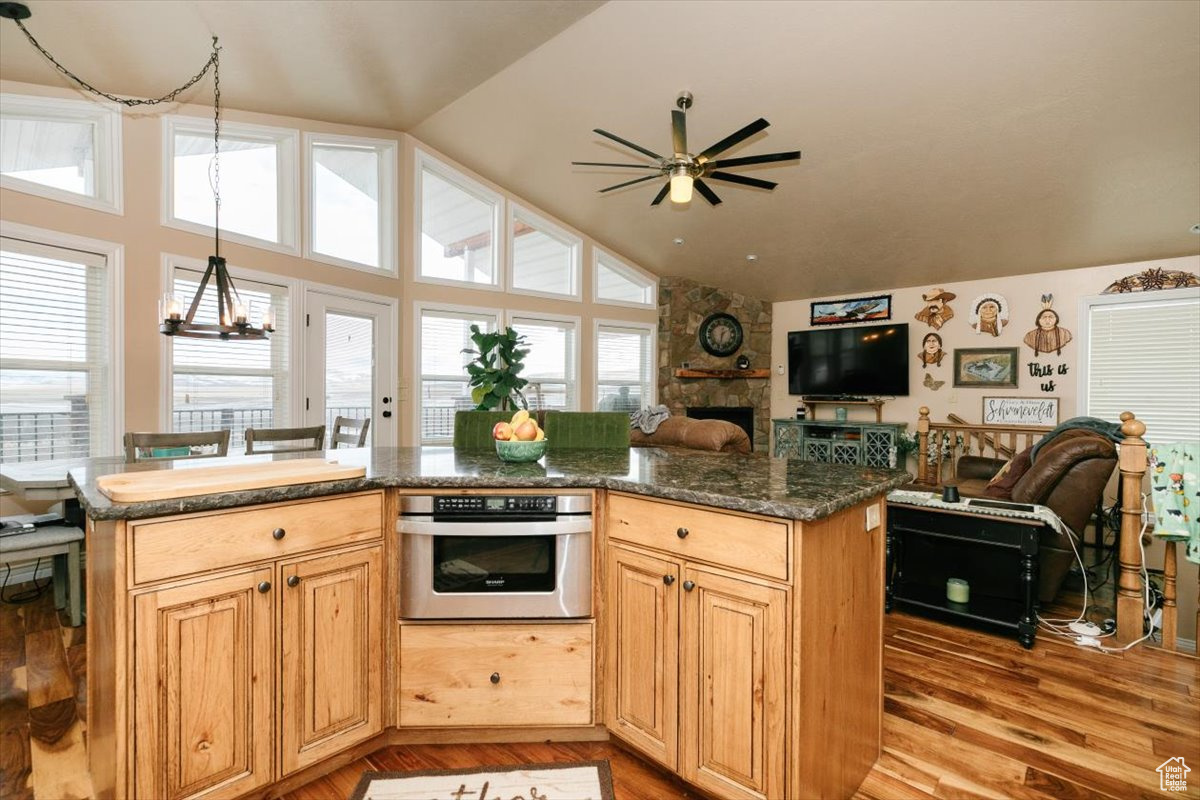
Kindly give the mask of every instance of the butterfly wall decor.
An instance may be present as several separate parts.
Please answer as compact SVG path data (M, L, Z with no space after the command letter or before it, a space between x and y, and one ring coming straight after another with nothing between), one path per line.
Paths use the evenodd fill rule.
M931 373L925 373L924 386L933 390L936 391L944 385L945 381L943 380L934 380Z

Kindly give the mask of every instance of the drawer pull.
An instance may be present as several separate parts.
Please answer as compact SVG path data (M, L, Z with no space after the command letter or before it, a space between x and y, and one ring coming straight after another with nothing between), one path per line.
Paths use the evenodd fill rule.
M265 594L270 591L271 587L271 583L268 581L263 581L258 584L258 591Z
M682 539L686 538L689 534L689 530L684 527L679 527L676 532L678 537Z
M688 580L682 584L685 591L691 592L695 587L695 582Z
M673 575L668 574L663 576L663 581L665 585L669 586L673 584L676 579Z
M300 584L300 578L296 575L291 575L287 580L287 585L294 588Z
M493 672L490 677L490 682L493 684L498 684L501 678L499 672Z
M285 537L286 533L285 529L281 528L277 528L273 530L272 535L275 540L281 540Z

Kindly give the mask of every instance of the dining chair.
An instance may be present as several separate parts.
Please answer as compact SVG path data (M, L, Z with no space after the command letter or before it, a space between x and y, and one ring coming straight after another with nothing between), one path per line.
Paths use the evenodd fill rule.
M330 447L335 449L344 444L350 447L361 447L365 446L370 419L360 419L337 416L331 432Z
M179 433L163 433L127 432L124 437L126 463L158 459L179 459L227 456L230 436L230 430L214 430ZM210 453L201 448L213 448Z
M320 451L324 449L325 425L295 428L245 428L245 436L246 454L274 453ZM281 443L285 444L272 446L272 443Z

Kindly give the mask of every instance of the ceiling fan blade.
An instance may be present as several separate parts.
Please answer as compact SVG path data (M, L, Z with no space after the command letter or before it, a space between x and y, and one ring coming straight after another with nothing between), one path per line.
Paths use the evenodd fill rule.
M675 155L687 155L686 119L685 112L681 110L672 110L672 142Z
M714 161L707 164L708 167L717 168L724 168L799 159L801 155L800 151L785 152Z
M599 190L600 194L639 183L659 178L661 176L655 175L650 175L621 183Z
M737 144L769 126L768 120L760 118L711 146L695 157L699 161L706 161L721 152Z
M771 190L776 187L777 183L720 171L715 171L707 174L707 178Z
M644 169L650 169L660 171L661 167L657 165L647 165L620 163L598 162L586 162L572 161L571 165L582 166L609 167Z
M668 193L670 188L670 184L668 180L664 185L660 191L651 202L650 206L655 206L661 203Z
M649 150L604 130L600 129L594 129L594 132L611 139L632 149L653 158L661 160L662 156Z
M711 205L715 206L721 204L721 199L699 178L694 181L694 187Z

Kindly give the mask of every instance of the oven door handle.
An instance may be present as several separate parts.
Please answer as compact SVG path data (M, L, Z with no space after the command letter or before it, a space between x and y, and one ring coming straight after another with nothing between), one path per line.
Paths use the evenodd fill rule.
M590 534L592 530L592 518L588 516L575 516L551 521L513 522L436 522L405 517L398 520L395 528L400 534L435 536L468 536L473 537L496 536L534 536L580 534Z

